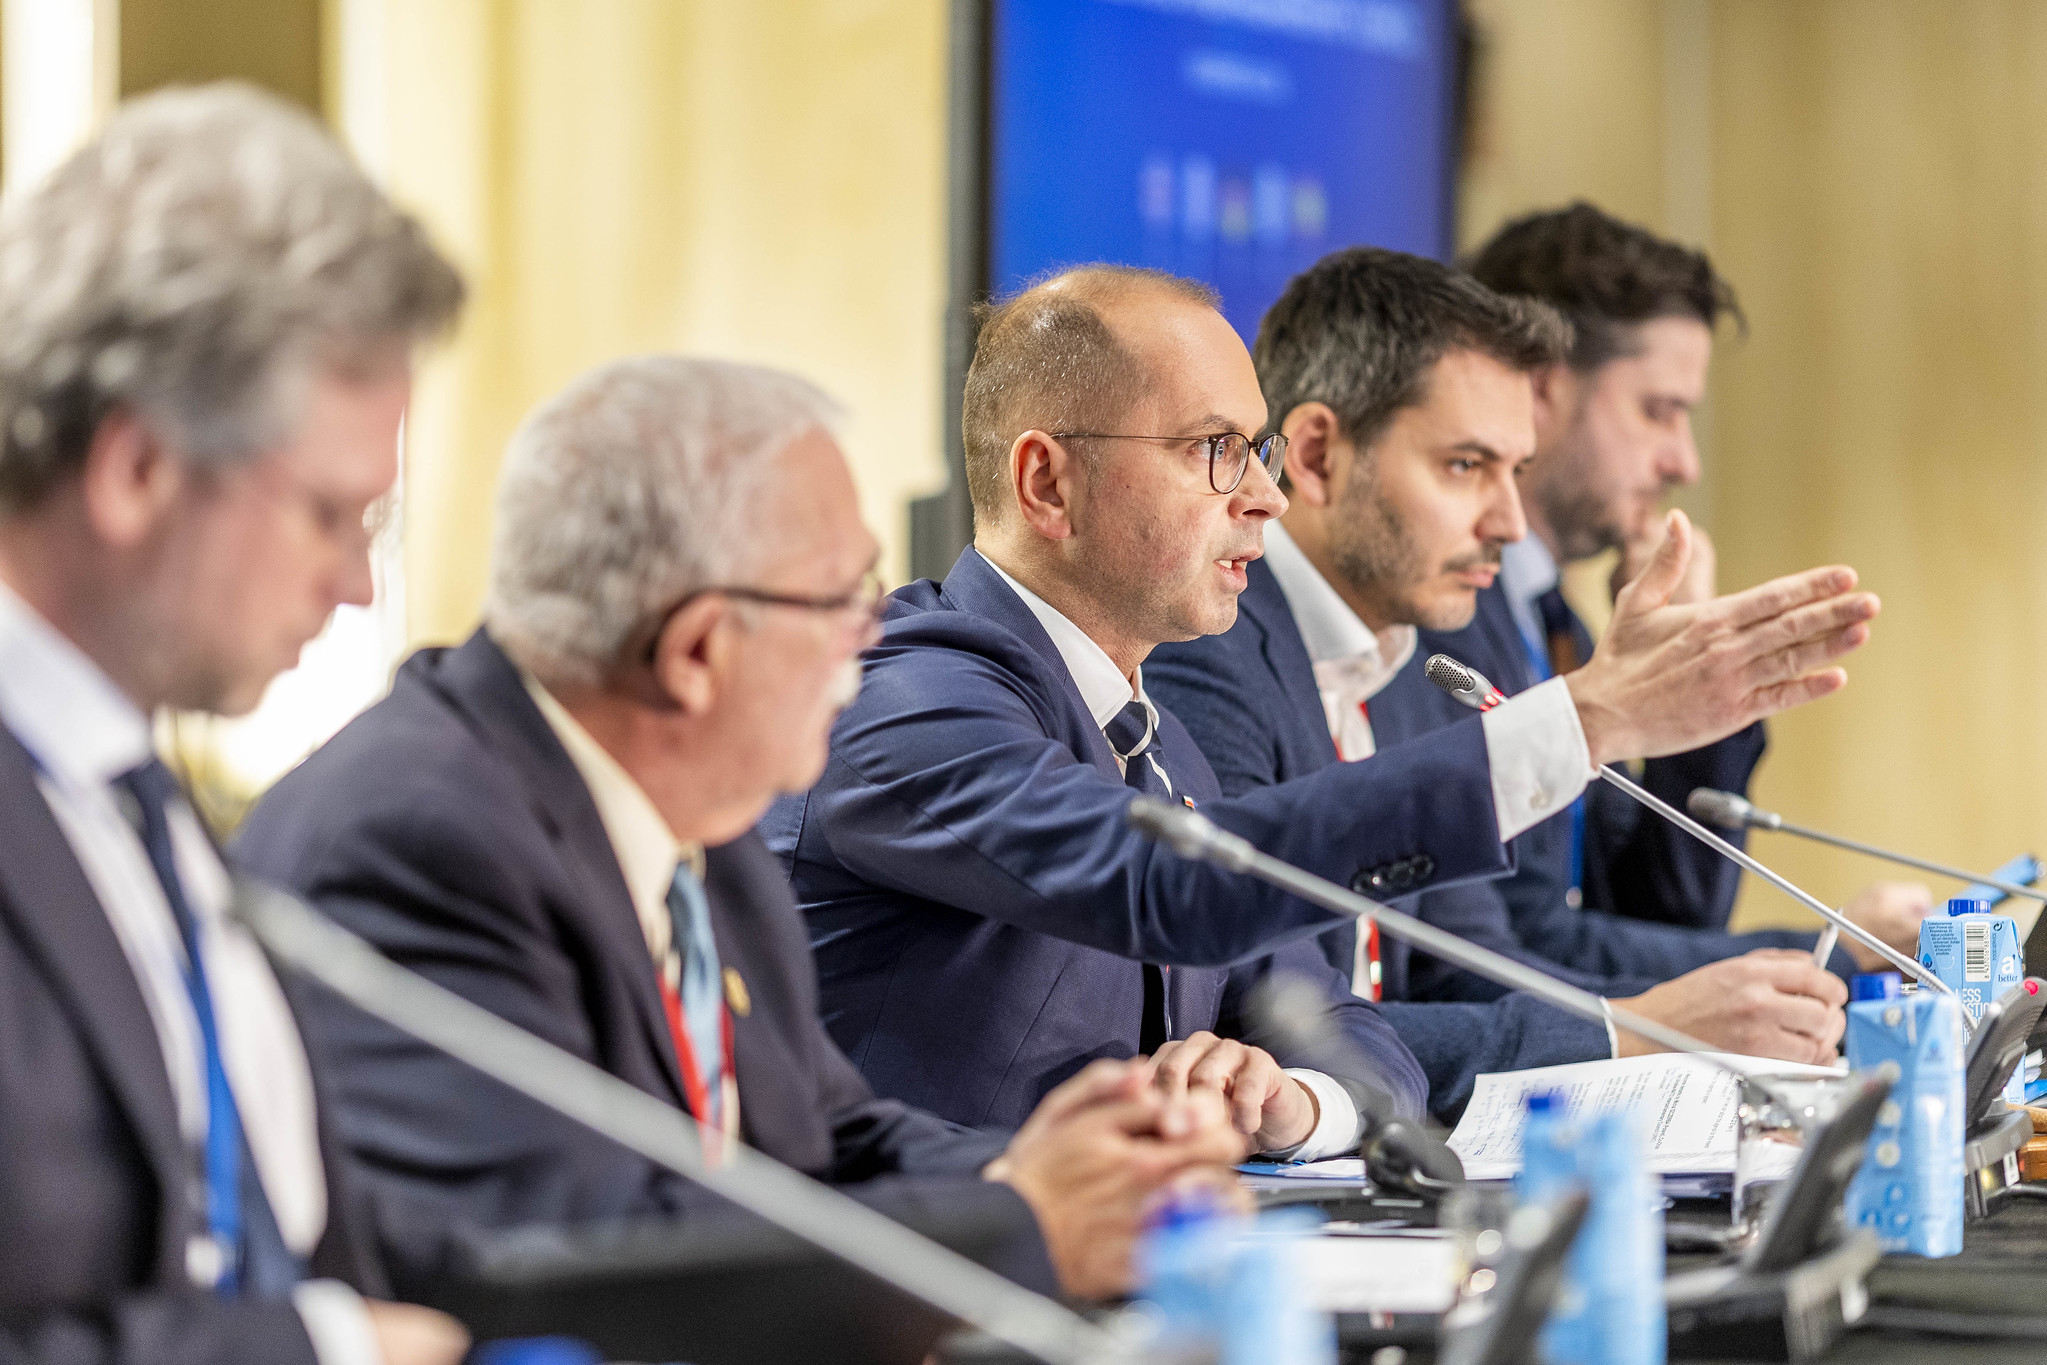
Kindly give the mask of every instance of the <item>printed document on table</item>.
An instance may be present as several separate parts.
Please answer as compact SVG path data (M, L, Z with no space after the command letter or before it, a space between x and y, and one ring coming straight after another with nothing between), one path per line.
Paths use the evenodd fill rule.
M1562 1092L1572 1116L1612 1109L1631 1109L1641 1116L1651 1172L1661 1175L1732 1174L1735 1162L1739 1084L1736 1077L1695 1056L1669 1053L1478 1075L1468 1107L1448 1142L1464 1164L1468 1180L1508 1180L1519 1172L1527 1096L1536 1092ZM1746 1070L1788 1077L1815 1077L1843 1074L1836 1069L1728 1055L1725 1060Z

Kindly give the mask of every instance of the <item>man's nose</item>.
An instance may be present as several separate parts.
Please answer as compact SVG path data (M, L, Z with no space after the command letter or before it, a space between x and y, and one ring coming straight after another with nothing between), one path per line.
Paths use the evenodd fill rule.
M1257 515L1278 518L1286 512L1289 502L1264 464L1254 457L1250 461L1245 474L1233 494L1233 513L1238 516Z
M352 547L344 551L337 575L338 588L336 594L339 603L361 607L370 607L374 601L375 581L371 563L371 550L369 544L358 547Z
M1527 534L1527 524L1518 484L1510 475L1501 479L1494 495L1487 500L1476 529L1479 539L1495 543L1506 543L1521 540Z
M1690 486L1698 482L1702 471L1690 414L1684 414L1678 418L1675 432L1665 450L1660 472L1665 486Z

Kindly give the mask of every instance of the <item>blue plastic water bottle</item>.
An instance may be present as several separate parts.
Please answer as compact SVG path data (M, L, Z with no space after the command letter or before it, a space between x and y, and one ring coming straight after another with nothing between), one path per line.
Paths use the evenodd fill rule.
M1221 1213L1210 1199L1178 1200L1155 1218L1138 1247L1137 1262L1142 1298L1152 1306L1160 1325L1159 1345L1170 1350L1213 1349L1220 1365L1336 1365L1337 1347L1333 1317L1310 1301L1312 1289L1301 1261L1319 1220L1306 1210L1283 1210L1265 1214L1254 1223Z
M1946 917L1931 917L1921 922L1919 960L1955 992L1972 1023L1980 1021L1986 1007L2024 979L2022 947L2015 919L1992 913L1986 902L1958 898L1947 901ZM2005 1083L2004 1098L2017 1105L2026 1102L2022 1064Z
M1847 1057L1853 1071L1872 1070L1887 1063L1897 1066L1898 1078L1878 1115L1860 1167L1847 1190L1844 1213L1851 1223L1872 1228L1884 1250L1928 1257L1952 1256L1961 1251L1964 1216L1964 1075L1960 1010L1952 997L1926 991L1901 996L1896 973L1857 977L1847 1023Z
M1666 1351L1666 1323L1662 1288L1664 1243L1661 1193L1645 1162L1638 1120L1631 1112L1607 1112L1573 1123L1561 1095L1530 1095L1516 1195L1522 1202L1550 1200L1580 1187L1589 1191L1593 1202L1569 1254L1554 1309L1541 1334L1541 1355L1552 1365L1662 1365Z
M1158 1322L1160 1345L1171 1349L1219 1344L1222 1333L1222 1304L1228 1288L1235 1229L1211 1197L1198 1193L1174 1198L1152 1217L1136 1250L1136 1266L1141 1298L1150 1304Z

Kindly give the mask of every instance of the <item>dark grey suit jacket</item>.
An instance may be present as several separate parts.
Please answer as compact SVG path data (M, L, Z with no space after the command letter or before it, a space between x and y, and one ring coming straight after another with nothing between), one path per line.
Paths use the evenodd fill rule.
M29 756L12 734L0 728L0 1365L140 1365L201 1360L229 1365L312 1365L314 1351L290 1303L224 1300L193 1288L185 1271L185 1247L201 1225L188 1195L191 1176L168 1073L148 1007L113 928L38 787ZM369 1221L337 1145L322 1143L330 1184L327 1234L312 1269L372 1293L385 1291L385 1277L361 1230ZM323 1119L332 1113L316 1055L315 1080Z
M510 662L484 630L458 649L424 649L402 666L391 693L275 786L245 823L234 848L249 870L295 891L408 967L680 1109L689 1107L650 956L616 856L588 789ZM329 1055L343 1102L343 1133L379 1192L405 1211L404 1227L382 1226L403 1287L459 1265L463 1240L493 1228L651 1217L697 1219L710 1239L735 1211L699 1188L327 996L308 1013L307 1028ZM1004 1143L875 1095L819 1025L815 969L783 872L756 835L709 851L706 884L721 961L745 983L745 1010L734 1010L735 1063L745 1141L763 1152L904 1219L973 1208L1011 1229L997 1268L1047 1290L1053 1282L1030 1211L1010 1189L977 1178Z

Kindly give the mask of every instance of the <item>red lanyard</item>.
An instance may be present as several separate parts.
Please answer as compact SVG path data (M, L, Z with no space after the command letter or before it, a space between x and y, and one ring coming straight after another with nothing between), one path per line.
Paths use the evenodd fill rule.
M679 990L668 981L666 972L660 974L660 988L665 1012L683 1080L688 1108L706 1132L706 1157L716 1156L712 1135L736 1131L729 1108L735 1107L737 1098L732 1019L729 1007L721 999L720 1006L724 1085L720 1099L733 1102L714 1113L712 1099L695 1056L689 1032L684 1024Z
M1381 1000L1383 987L1379 927L1375 919L1365 918L1359 926L1363 942L1365 972L1370 999L1375 1002ZM1361 700L1358 704L1358 710L1369 730L1370 722L1368 701ZM1339 749L1339 760L1346 759Z

